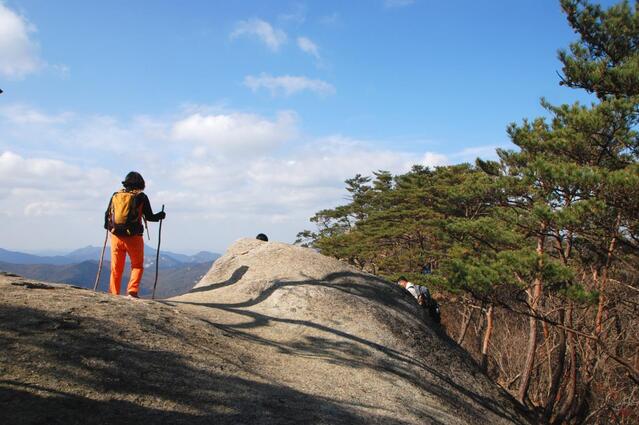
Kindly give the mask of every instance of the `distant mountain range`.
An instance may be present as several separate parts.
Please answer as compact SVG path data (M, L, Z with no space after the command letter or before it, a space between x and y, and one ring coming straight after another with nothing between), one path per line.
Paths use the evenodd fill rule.
M89 246L61 256L41 256L6 250L0 248L0 270L20 275L26 278L73 284L81 287L92 288L96 277L101 251L100 247ZM210 268L212 264L220 255L215 253L203 251L193 255L179 254L160 250L160 270L156 294L157 298L165 298L188 292ZM145 245L145 271L142 281L140 291L141 296L150 296L155 278L155 270L156 250ZM100 290L106 291L109 285L110 265L110 252L108 246L105 254L103 267L100 278ZM122 282L122 290L124 293L129 276L129 265L127 261Z
M102 247L88 246L73 251L65 255L53 256L42 256L7 250L0 248L0 262L19 264L38 264L61 265L76 264L81 262L90 260L99 261ZM160 267L165 268L175 267L183 264L209 262L213 261L220 257L220 254L210 252L206 251L202 251L194 255L187 255L160 250ZM154 265L157 252L157 250L145 244L145 266ZM108 262L110 258L110 248L107 247L104 258Z

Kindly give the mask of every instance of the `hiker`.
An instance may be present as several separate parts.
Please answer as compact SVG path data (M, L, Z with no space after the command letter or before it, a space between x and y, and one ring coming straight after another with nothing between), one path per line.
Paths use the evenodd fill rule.
M154 214L151 207L148 197L144 194L145 182L142 176L134 171L130 171L122 182L123 188L119 191L114 193L111 198L105 214L105 227L111 234L111 258L110 293L119 296L122 276L127 254L129 255L131 264L131 273L127 288L127 297L138 298L139 286L144 270L144 242L143 237L144 227L141 220L155 222L165 219L166 214L162 211Z
M429 316L438 324L440 321L440 312L438 302L431 297L430 292L426 286L416 285L411 282L410 283L406 277L402 276L398 279L397 283L409 292L417 301L420 306L428 311Z
M268 236L263 233L259 233L256 237L257 240L262 240L260 241L268 242Z
M409 292L417 301L419 305L424 305L430 297L430 293L427 287L413 284L413 283L408 281L406 277L402 276L398 279L397 283Z

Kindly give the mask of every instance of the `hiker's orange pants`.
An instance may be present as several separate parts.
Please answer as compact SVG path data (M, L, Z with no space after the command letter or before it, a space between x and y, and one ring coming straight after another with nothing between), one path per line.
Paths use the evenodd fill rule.
M144 241L142 236L118 236L111 234L111 264L110 287L110 293L117 295L120 293L121 281L127 253L129 254L131 265L131 274L127 289L127 294L138 294L140 284L144 271L143 267L144 259Z

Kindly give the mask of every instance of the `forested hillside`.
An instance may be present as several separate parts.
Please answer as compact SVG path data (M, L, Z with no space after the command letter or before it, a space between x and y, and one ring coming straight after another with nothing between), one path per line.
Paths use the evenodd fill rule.
M534 407L545 423L639 423L639 167L639 46L639 2L624 2L607 9L586 1L562 0L561 5L578 40L558 55L563 65L558 84L593 94L593 104L553 105L542 99L547 115L512 124L506 129L516 149L497 151L498 160L433 168L417 166L402 176L379 170L371 177L358 175L345 182L351 200L345 205L318 212L311 220L318 228L300 233L298 241L368 271L393 279L403 273L416 283L428 285L442 302L446 332L472 353L492 377L525 404Z

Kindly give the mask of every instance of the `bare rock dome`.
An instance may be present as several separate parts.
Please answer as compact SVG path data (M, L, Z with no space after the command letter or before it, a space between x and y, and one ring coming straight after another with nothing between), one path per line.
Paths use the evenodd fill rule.
M369 423L375 418L382 422L466 424L487 423L526 423L509 395L490 381L461 349L437 332L410 295L400 287L309 249L276 242L242 239L229 248L191 292L171 300L193 311L246 343L256 370L270 379L297 388L314 395L348 405Z

